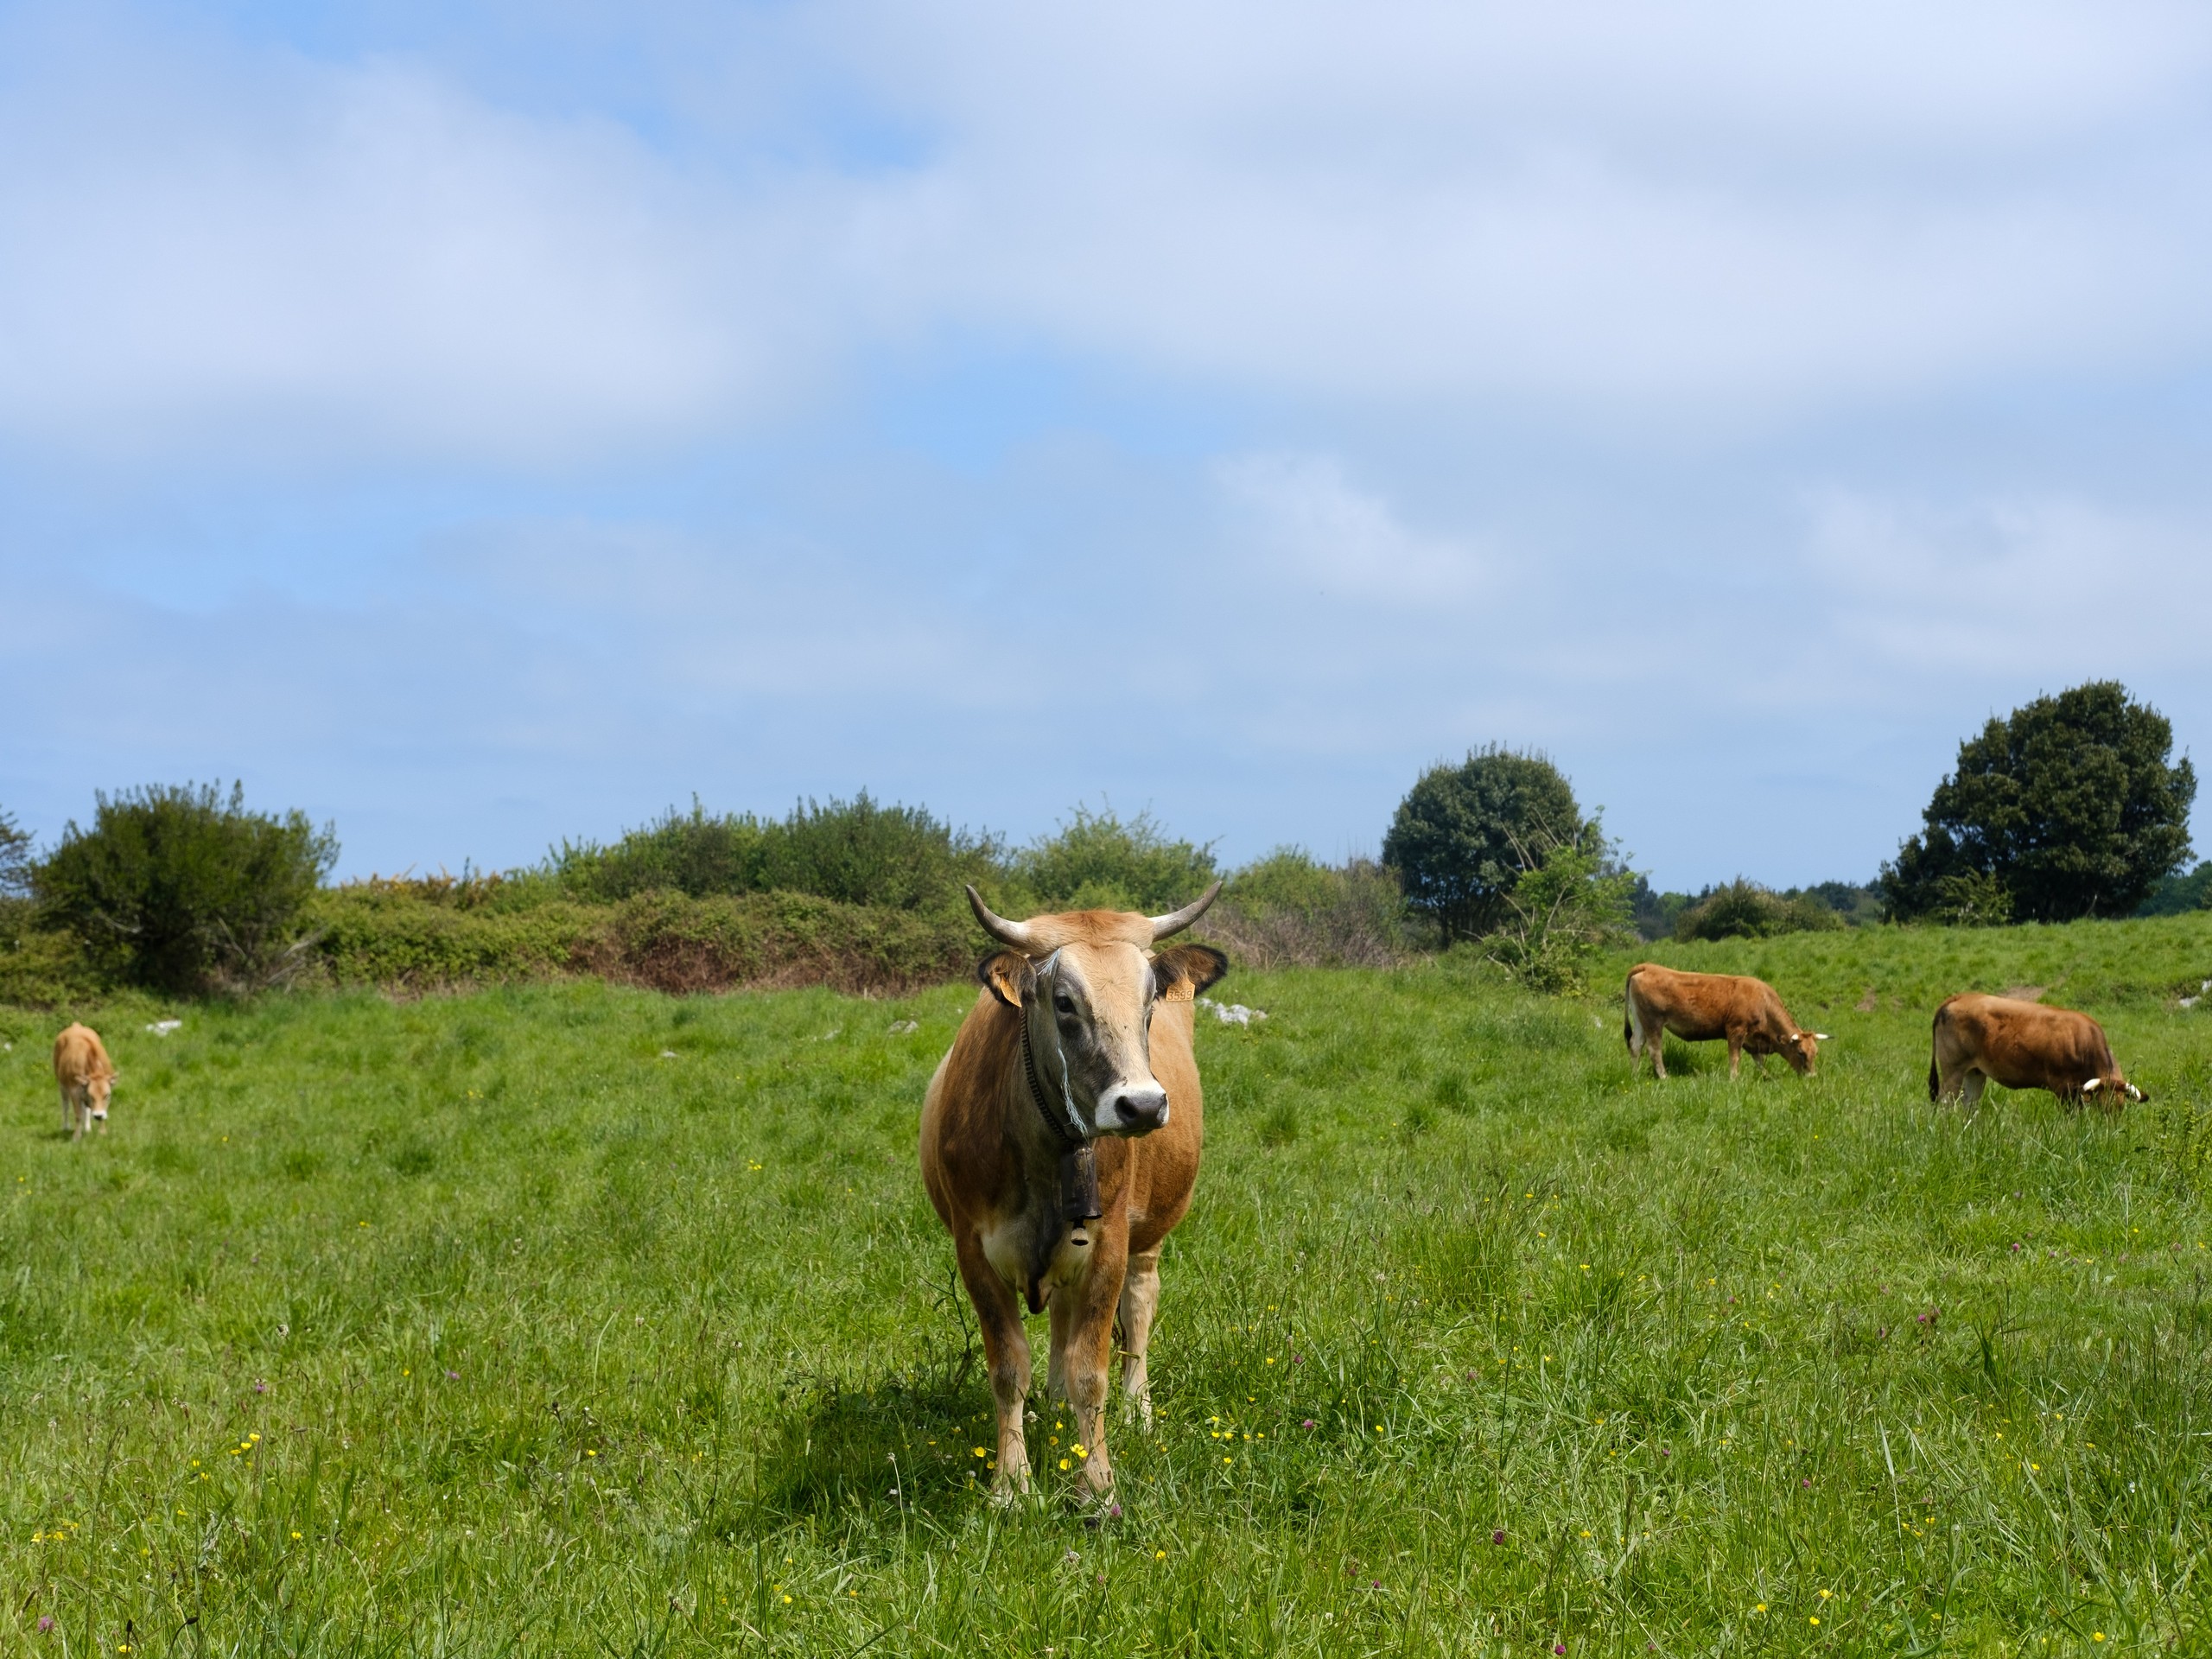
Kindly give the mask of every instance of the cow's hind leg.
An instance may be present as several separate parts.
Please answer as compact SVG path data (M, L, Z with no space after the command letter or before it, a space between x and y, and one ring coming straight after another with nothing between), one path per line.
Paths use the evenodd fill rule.
M1151 1328L1156 1312L1160 1289L1158 1268L1160 1249L1154 1249L1130 1258L1119 1303L1118 1320L1123 1357L1124 1421L1134 1421L1147 1433L1153 1426L1153 1410L1149 1393L1147 1355Z
M1002 1502L1030 1490L1030 1471L1024 1433L1024 1406L1032 1376L1033 1359L1016 1294L991 1268L978 1240L964 1231L957 1236L957 1255L960 1274L977 1314L993 1394L997 1424L995 1497Z

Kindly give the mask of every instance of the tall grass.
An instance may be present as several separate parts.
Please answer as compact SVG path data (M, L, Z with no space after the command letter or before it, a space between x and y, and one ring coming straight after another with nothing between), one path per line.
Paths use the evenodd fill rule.
M2123 1063L2163 1103L2199 1092L2212 1011L2177 1007L2171 982L2212 974L2212 918L1967 936L1886 930L1652 949L1673 960L1760 971L1834 1034L1817 1077L1728 1080L1717 1052L1676 1048L1665 1085L1630 1077L1615 997L1540 999L1454 965L1238 975L1234 994L1271 1016L1249 1027L1200 1023L1210 1138L1196 1208L1168 1247L1153 1369L1162 1421L1150 1438L1116 1428L1122 1515L1091 1527L1050 1456L1067 1422L1039 1394L1039 1498L999 1510L975 1484L990 1408L969 1316L912 1164L918 1101L971 994L961 987L868 1003L817 990L684 1000L581 982L397 1003L362 993L190 1009L175 1036L146 1033L146 1008L93 1009L124 1074L105 1141L62 1142L41 1049L54 1020L1 1014L0 1281L0 1630L17 1651L88 1654L1395 1654L2204 1651L2212 1533L2211 1211L2142 1112L2112 1118L1995 1089L1974 1116L1924 1100L1927 1008L1935 988L2048 982L2105 1017Z

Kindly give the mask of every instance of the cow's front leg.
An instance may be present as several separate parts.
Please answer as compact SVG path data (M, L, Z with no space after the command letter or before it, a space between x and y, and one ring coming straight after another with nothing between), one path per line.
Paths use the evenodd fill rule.
M1065 1346L1058 1356L1058 1367L1074 1421L1084 1484L1101 1501L1112 1492L1113 1477L1105 1444L1105 1415L1115 1313L1125 1274L1127 1258L1117 1250L1109 1251L1107 1240L1099 1237L1094 1246L1100 1253L1080 1281L1063 1287L1058 1295L1071 1303Z
M1151 1328L1156 1313L1160 1287L1158 1270L1160 1250L1157 1246L1150 1251L1130 1257L1117 1310L1123 1356L1124 1421L1134 1420L1147 1433L1153 1426L1147 1355Z
M957 1256L962 1279L978 1316L996 1414L996 1473L993 1484L995 1498L1003 1503L1030 1490L1030 1472L1022 1418L1033 1362L1016 1294L990 1266L977 1239L964 1231L957 1239Z
M1732 1083L1738 1080L1745 1041L1740 1034L1732 1032L1728 1034L1727 1040L1729 1060L1729 1077Z

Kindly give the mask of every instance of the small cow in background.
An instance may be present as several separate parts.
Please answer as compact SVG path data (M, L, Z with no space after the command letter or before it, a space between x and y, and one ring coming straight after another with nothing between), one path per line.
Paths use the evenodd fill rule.
M1737 1078L1742 1054L1749 1051L1758 1071L1767 1054L1779 1053L1801 1075L1814 1073L1819 1045L1827 1035L1800 1029L1770 985L1755 977L1694 973L1643 963L1631 970L1626 980L1624 1037L1634 1062L1649 1052L1656 1078L1666 1078L1662 1046L1668 1032L1686 1041L1727 1040L1731 1080Z
M2121 1075L2099 1022L2083 1014L2012 998L1967 992L1946 1000L1934 1014L1929 1089L1930 1101L1960 1097L1970 1107L1977 1104L1986 1081L1993 1080L2010 1089L2044 1089L2071 1105L2091 1098L2116 1112L2126 1099L2140 1103L2148 1097Z
M65 1128L73 1141L81 1138L94 1121L105 1134L111 1089L118 1074L97 1033L80 1023L73 1023L57 1036L54 1052L54 1068L60 1094Z

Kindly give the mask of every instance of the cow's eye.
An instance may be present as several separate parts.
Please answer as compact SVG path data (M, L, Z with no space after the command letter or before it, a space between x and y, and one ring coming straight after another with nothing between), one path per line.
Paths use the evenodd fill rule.
M1054 1005L1057 1011L1063 1015L1072 1016L1076 1011L1074 1001L1065 993L1057 993L1054 998Z

